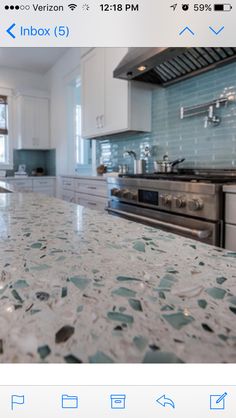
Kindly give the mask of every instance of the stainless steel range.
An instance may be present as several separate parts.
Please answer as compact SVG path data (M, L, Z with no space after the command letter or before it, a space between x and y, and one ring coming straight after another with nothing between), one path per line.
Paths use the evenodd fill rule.
M207 243L219 246L223 246L224 242L223 230L224 218L224 207L222 185L226 183L232 182L236 183L236 172L228 171L218 171L186 170L173 174L161 174L129 175L118 177L112 177L108 178L109 199L108 208L109 213L124 217L129 219Z

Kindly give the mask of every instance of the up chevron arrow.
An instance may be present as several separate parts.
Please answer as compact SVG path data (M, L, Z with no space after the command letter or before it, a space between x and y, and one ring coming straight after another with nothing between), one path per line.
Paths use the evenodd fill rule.
M226 27L222 26L219 30L215 30L213 27L209 26L209 28L215 35L219 35L224 29Z
M195 34L187 25L184 29L179 32L179 34L180 36L186 32L187 31L192 35L194 36Z

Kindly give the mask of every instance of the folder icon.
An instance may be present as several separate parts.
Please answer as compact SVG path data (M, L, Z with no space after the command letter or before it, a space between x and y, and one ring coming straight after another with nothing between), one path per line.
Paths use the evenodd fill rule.
M62 408L65 409L78 409L78 396L72 396L65 394L63 394L61 398L62 404Z

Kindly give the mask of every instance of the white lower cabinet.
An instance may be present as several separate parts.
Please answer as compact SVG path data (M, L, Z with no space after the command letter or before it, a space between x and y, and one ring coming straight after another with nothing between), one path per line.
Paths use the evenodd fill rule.
M82 206L92 208L90 209L105 210L106 204L107 204L107 200L105 198L91 195L79 193L76 193L76 203Z
M236 251L236 186L225 186L226 190L232 190L232 194L231 192L226 192L225 197L225 248L232 251Z
M232 251L236 251L236 225L226 224L225 229L225 248Z
M37 178L33 179L33 191L39 193L44 194L48 196L55 196L55 179L51 178L47 179L47 178Z
M75 178L63 176L61 180L61 198L66 201L73 202L85 207L98 210L104 210L107 206L107 185L106 180L97 179L92 177L88 178L84 178L76 176Z
M6 181L13 185L15 190L21 192L32 192L33 190L33 186L32 179L13 179L9 180L7 178Z
M15 190L21 192L34 192L44 194L48 196L55 196L55 183L56 179L54 178L33 178L29 177L29 178L20 179L16 178L7 180L6 178L6 181L13 185Z
M76 203L75 200L76 200L75 197L75 192L71 190L62 189L61 196L62 199L69 202Z

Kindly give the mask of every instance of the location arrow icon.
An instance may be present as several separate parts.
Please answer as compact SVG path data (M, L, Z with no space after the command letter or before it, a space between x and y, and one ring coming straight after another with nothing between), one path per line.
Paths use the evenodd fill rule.
M173 400L167 397L165 396L167 395L162 395L161 397L156 400L156 402L160 404L161 406L166 407L168 405L172 407L173 408L175 408L175 404Z
M12 30L16 25L14 22L6 31L14 40L16 37L14 34L13 32L12 34Z

